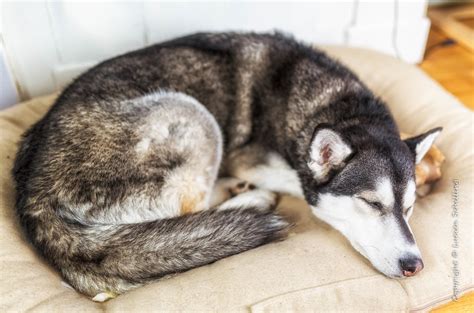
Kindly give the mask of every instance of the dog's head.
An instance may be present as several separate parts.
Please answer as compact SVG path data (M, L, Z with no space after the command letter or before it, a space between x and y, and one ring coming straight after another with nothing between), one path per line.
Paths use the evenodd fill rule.
M306 170L303 176L303 187L305 195L315 215L338 230L349 240L353 247L370 261L374 267L389 277L413 276L423 268L423 262L408 222L413 211L415 199L415 166L423 157L441 131L439 127L418 136L402 141L398 136L388 135L372 135L364 130L345 135L333 129L324 127L315 130L307 155Z

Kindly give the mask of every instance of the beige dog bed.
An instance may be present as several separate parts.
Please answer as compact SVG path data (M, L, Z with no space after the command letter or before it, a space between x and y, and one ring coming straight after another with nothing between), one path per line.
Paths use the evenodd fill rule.
M25 241L16 222L14 210L14 192L10 172L20 134L43 115L53 100L53 96L34 99L0 113L1 170L0 223L0 311L66 312L181 311L234 311L238 312L321 311L331 310L346 311L397 311L424 310L450 300L454 293L460 295L473 287L473 140L473 115L419 70L387 56L364 50L344 48L327 48L328 52L353 69L376 93L386 100L402 130L408 133L417 134L437 126L444 126L444 131L436 142L447 158L443 166L443 177L428 196L418 200L411 222L412 227L424 258L425 268L418 276L404 280L391 280L380 274L352 248L339 233L311 216L309 210L303 201L284 198L280 207L297 221L297 226L286 241L270 244L149 285L102 304L95 303L64 285L58 274L42 261Z

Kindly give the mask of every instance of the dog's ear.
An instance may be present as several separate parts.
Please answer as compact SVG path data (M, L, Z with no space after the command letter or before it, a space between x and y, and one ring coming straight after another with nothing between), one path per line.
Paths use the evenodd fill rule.
M329 180L331 172L334 170L342 168L345 164L345 160L352 154L352 149L337 132L328 128L322 128L316 130L310 145L308 165L318 183L323 183Z
M438 127L415 137L408 138L404 140L404 141L415 156L415 163L417 164L420 162L431 147L434 141L441 132L443 128Z

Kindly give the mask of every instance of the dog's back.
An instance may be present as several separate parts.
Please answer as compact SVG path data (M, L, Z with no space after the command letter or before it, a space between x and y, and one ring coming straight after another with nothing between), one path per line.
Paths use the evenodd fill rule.
M268 132L276 132L281 138L287 135L277 133L288 130L280 127L275 129L266 129L276 120L288 119L288 123L295 129L311 115L315 114L315 108L307 108L301 109L289 107L289 103L305 101L317 103L322 108L348 93L361 90L369 92L352 72L316 49L312 48L280 34L199 33L155 45L114 58L98 65L77 79L71 87L66 89L57 101L53 111L60 110L59 116L75 114L73 106L97 106L105 110L114 110L116 100L132 99L158 90L170 90L184 93L195 98L206 107L215 118L222 130L225 140L225 149L230 150L240 146L258 136L269 138ZM256 128L260 128L258 134L251 130Z

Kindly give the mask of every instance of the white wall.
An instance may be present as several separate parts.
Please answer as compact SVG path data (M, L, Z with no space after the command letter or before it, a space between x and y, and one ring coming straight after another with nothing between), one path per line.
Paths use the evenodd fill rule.
M0 42L0 109L5 108L14 104L19 101L19 96L16 87L13 75L7 62L7 58L6 58L2 44Z
M183 2L159 1L155 2L135 1L72 2L68 1L4 2L2 13L2 35L9 63L15 78L21 87L21 95L26 98L44 94L60 89L82 71L102 60L118 54L177 36L198 31L250 30L257 31L268 31L277 29L292 33L299 39L316 44L345 44L373 48L399 57L413 63L421 60L430 22L425 18L426 0L322 0L301 2L290 1L282 2L264 1L260 2L238 1L189 1Z

